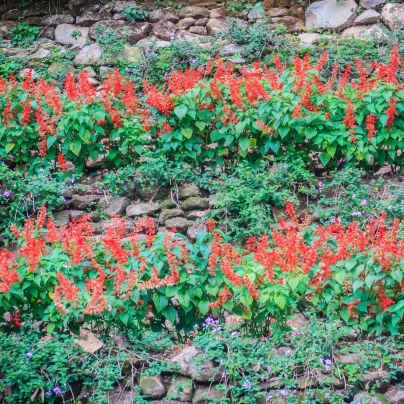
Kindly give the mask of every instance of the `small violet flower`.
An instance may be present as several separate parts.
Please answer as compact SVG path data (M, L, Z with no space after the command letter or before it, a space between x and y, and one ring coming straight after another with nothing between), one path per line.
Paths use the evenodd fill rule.
M26 356L29 358L31 358L33 355L34 354L30 351L26 353Z
M243 384L244 387L248 389L250 389L252 386L251 382L248 380L246 380Z

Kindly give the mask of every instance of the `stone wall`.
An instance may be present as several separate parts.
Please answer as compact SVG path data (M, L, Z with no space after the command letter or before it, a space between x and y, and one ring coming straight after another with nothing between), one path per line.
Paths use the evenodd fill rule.
M251 8L237 11L232 5L231 0L225 2L218 0L190 0L186 2L179 2L182 8L157 8L156 2L149 0L140 4L132 0L103 3L98 0L62 0L58 3L46 2L38 2L22 7L20 2L11 1L0 4L0 34L3 38L0 44L11 57L31 56L41 47L47 49L51 46L67 45L77 52L74 65L101 65L102 48L97 44L97 35L110 29L119 37L127 37L128 44L122 52L112 59L103 60L103 64L111 65L121 60L136 61L141 55L136 45L157 41L157 46L167 46L171 40L185 40L197 42L213 42L216 33L226 30L228 19L236 17L239 24L252 24L259 20L267 21L270 26L274 27L279 24L284 24L290 33L298 35L302 43L306 45L314 44L319 38L319 32L336 32L359 39L363 39L369 36L384 37L386 30L396 30L404 27L404 3L387 3L383 0L360 0L360 4L352 0L323 0L310 3L296 0L263 0L261 9ZM26 51L10 50L9 40L12 28L23 21L41 28L41 38L38 45ZM145 21L137 22L128 22L124 10L131 6L141 7L149 13ZM239 47L222 50L222 56L228 57L240 52ZM46 57L47 52L42 50L34 59ZM222 47L230 46L223 42Z
M197 232L206 230L204 223L206 215L212 201L202 196L200 189L192 184L183 184L178 188L178 192L173 193L166 188L159 186L142 187L138 184L128 191L125 197L110 197L100 190L96 184L97 177L86 183L81 184L80 191L72 191L67 188L64 192L64 203L57 212L53 212L55 224L60 227L68 225L72 220L76 220L86 214L92 221L91 225L96 236L101 237L108 227L111 221L111 216L118 215L125 218L126 230L128 235L133 232L135 223L140 218L146 215L154 219L156 233L174 229L188 237L191 241L195 241Z

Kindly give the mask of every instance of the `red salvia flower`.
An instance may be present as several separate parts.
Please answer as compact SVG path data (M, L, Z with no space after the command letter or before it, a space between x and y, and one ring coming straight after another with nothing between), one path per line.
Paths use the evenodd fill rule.
M0 293L8 293L12 285L19 281L19 276L15 268L11 266L14 257L13 254L5 249L1 249L0 252Z
M64 153L58 153L57 158L57 163L59 167L59 169L63 172L67 172L69 171L67 165L65 158L63 154Z
M94 88L90 83L89 79L88 72L87 70L83 70L79 73L78 82L78 86L80 94L88 103L92 103L94 100L95 93L96 93Z
M150 106L155 108L162 113L168 116L174 108L174 104L169 94L164 93L159 91L154 85L149 85L146 89L146 93L147 97L146 102Z
M30 123L31 115L31 110L32 110L30 101L27 100L24 104L21 114L20 124L23 125L27 125Z
M393 125L394 119L397 114L396 109L396 105L397 101L395 97L393 97L390 99L389 106L386 111L387 116L388 114L388 119L386 125L388 127L392 127Z
M64 87L66 93L70 101L76 101L78 98L78 90L76 84L74 75L71 73L66 76Z
M354 109L352 101L348 101L347 104L347 109L345 117L343 119L344 124L347 129L351 129L355 128L356 124L354 112Z
M369 114L366 118L366 128L368 135L369 140L373 138L376 132L375 123L376 123L376 119L374 115L373 114Z

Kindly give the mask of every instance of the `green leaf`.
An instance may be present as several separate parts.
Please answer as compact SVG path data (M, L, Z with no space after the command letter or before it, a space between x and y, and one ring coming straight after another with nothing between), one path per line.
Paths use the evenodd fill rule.
M124 312L125 313L120 313L119 315L119 319L121 320L123 324L128 325L129 318L129 314Z
M168 298L160 293L156 292L155 294L154 292L153 299L152 297L157 312L161 312L167 306L168 302Z
M191 128L185 128L181 130L181 132L187 139L191 138L192 134L193 133Z
M47 141L47 147L48 149L51 148L51 147L56 141L57 140L55 136L48 136Z
M319 158L321 162L324 165L322 166L326 166L328 162L329 162L331 157L330 155L325 153L321 153L319 156Z
M342 310L340 314L342 319L346 322L348 323L349 322L350 314L349 310L345 309L343 310Z
M198 307L199 311L204 315L206 315L209 311L209 302L205 300L203 300L199 302Z
M5 152L8 153L14 148L15 144L13 143L8 143L6 147L5 148Z
M245 128L246 124L246 122L244 121L240 121L235 125L235 129L237 134L241 134Z
M47 328L46 326L47 333L52 333L52 332L55 328L56 324L54 323L48 323Z
M289 279L288 283L292 291L294 291L297 287L300 281L300 279L296 277L294 278Z
M184 293L186 294L179 294L178 296L178 300L181 305L182 306L187 309L190 303L190 297L188 293Z
M334 275L334 279L341 285L343 284L344 280L344 274L340 272L338 272Z
M166 307L162 312L162 313L170 322L170 323L174 325L176 320L177 315L176 312L175 308L172 306L168 306L170 307Z
M375 276L370 274L366 276L365 281L366 286L369 288L371 287L375 279Z
M279 308L284 309L284 308L286 304L286 299L284 295L282 295L278 294L280 295L275 295L274 300L276 304L277 304Z
M197 121L195 124L196 127L202 131L204 130L205 126L206 126L204 122L200 121Z
M81 142L79 141L75 141L70 143L70 150L77 156L78 156L81 150Z
M175 115L180 119L183 119L187 113L188 111L188 109L186 105L182 104L179 104L174 110Z
M248 148L250 144L250 142L248 138L241 137L239 140L239 143L241 150L246 151Z

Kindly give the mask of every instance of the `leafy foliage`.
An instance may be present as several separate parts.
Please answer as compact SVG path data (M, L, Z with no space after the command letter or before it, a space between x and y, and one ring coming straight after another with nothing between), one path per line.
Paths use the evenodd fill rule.
M39 35L39 28L34 26L30 26L25 22L11 29L11 42L12 46L24 48L32 46L32 43L38 39Z
M246 163L241 163L231 174L222 174L220 179L212 184L216 192L214 196L214 207L210 215L220 224L223 229L238 241L246 240L249 236L265 233L276 220L272 210L277 207L284 207L284 201L288 200L298 202L298 197L313 196L317 193L314 185L316 181L315 176L308 171L302 159L297 157L281 160L273 165L264 160L257 169Z
M35 217L44 203L52 210L56 210L64 202L63 191L73 178L62 173L57 173L51 174L50 168L42 165L37 166L35 170L28 175L22 171L12 170L4 163L0 166L0 232L4 242L13 237L9 230L12 224L22 227L26 220L31 217Z
M225 310L249 320L250 329L261 332L285 328L286 320L295 313L316 310L319 316L342 322L351 328L379 334L386 330L395 335L401 330L404 310L402 289L404 240L398 237L398 221L388 231L382 217L371 223L362 231L354 223L345 228L339 223L309 229L309 218L299 223L290 203L286 203L290 222L279 219L280 230L273 230L271 240L265 235L259 239L253 237L248 240L246 250L237 250L225 241L221 232L215 229L212 233L201 232L193 245L182 236L170 233L155 235L153 219L141 218L135 225L135 233L125 240L125 220L116 218L98 243L93 239L91 229L85 217L60 233L42 209L36 222L28 220L22 233L14 227L13 234L20 239L18 258L6 250L1 251L0 293L0 306L3 313L11 311L23 319L28 318L41 320L49 333L55 330L78 330L84 322L105 332L114 327L123 330L134 331L149 327L153 330L161 330L167 320L180 332L190 333L211 312L223 315ZM145 230L145 243L136 234ZM46 241L42 235L44 223L47 228ZM214 224L206 222L210 229Z

